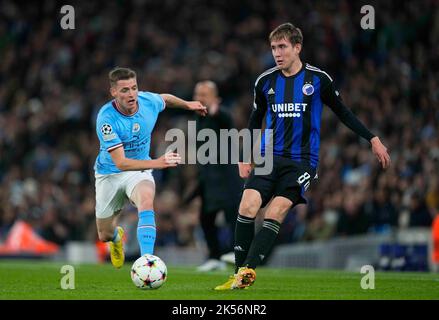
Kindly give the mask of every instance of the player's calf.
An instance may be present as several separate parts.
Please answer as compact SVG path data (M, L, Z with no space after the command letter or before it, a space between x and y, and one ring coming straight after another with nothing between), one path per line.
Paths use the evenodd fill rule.
M108 231L110 230L98 230L98 236L100 241L104 242L108 242L113 240L114 234L114 230Z

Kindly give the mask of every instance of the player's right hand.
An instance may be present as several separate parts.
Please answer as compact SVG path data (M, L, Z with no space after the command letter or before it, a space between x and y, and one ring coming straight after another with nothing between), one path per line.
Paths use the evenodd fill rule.
M168 152L164 154L164 155L157 159L158 164L158 168L162 168L175 167L180 163L181 163L181 156L177 153L172 152Z
M239 172L240 177L244 179L248 178L252 169L252 167L251 163L238 162Z
M188 103L187 101L187 106L188 110L194 111L200 115L202 116L206 116L208 114L207 107L203 105L198 101L189 101Z

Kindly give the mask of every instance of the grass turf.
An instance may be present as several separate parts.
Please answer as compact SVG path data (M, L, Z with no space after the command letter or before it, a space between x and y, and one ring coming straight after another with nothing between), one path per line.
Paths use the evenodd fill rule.
M88 299L153 300L238 300L305 299L338 300L355 299L439 299L439 274L423 273L405 273L375 272L375 289L363 290L359 285L364 274L341 271L324 270L257 268L257 281L249 290L215 291L211 288L226 281L233 269L224 272L196 273L193 267L168 266L168 279L164 286L157 290L139 290L131 282L129 271L131 263L126 263L122 269L116 270L110 264L96 265L75 265L75 290L61 290L61 278L65 275L60 272L64 263L58 262L24 261L10 261L0 260L0 299L73 299L84 300Z

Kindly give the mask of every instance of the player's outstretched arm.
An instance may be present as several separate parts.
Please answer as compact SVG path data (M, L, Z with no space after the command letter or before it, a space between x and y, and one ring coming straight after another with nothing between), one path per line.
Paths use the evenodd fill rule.
M125 157L124 148L120 147L115 149L110 152L112 159L117 168L123 171L133 171L151 169L162 169L171 167L175 167L181 162L181 158L179 154L175 153L169 152L162 156L157 159L147 160L139 160L127 158Z
M390 164L390 157L387 152L387 148L383 145L378 137L372 134L356 116L352 112L349 108L345 106L341 100L339 93L335 90L331 79L327 77L322 77L323 88L321 91L321 97L323 102L330 107L341 121L349 128L358 135L369 141L372 146L372 151L379 161L384 169L388 168Z
M206 116L207 114L207 108L204 106L198 101L187 101L170 94L160 94L163 99L164 100L167 107L176 108L186 109L187 110L194 111L202 116Z
M358 135L366 139L371 143L372 147L372 151L379 161L384 169L388 168L390 164L390 157L387 152L387 148L383 145L378 137L373 135L355 115L345 106L344 106L339 99L336 104L332 105L331 109L335 112L338 117L344 124Z

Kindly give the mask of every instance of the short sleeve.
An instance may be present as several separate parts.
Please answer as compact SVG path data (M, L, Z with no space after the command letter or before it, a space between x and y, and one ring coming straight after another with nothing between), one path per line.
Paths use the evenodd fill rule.
M102 148L109 152L123 145L122 141L116 131L116 127L114 123L110 117L104 117L98 116L96 127L96 131Z
M160 112L164 110L166 105L164 100L160 94L155 93L151 93L152 96L155 102L158 112Z
M144 92L139 92L139 95L144 98L153 106L153 108L157 113L157 114L161 112L165 109L165 102L161 95L156 93L149 92L143 91Z

